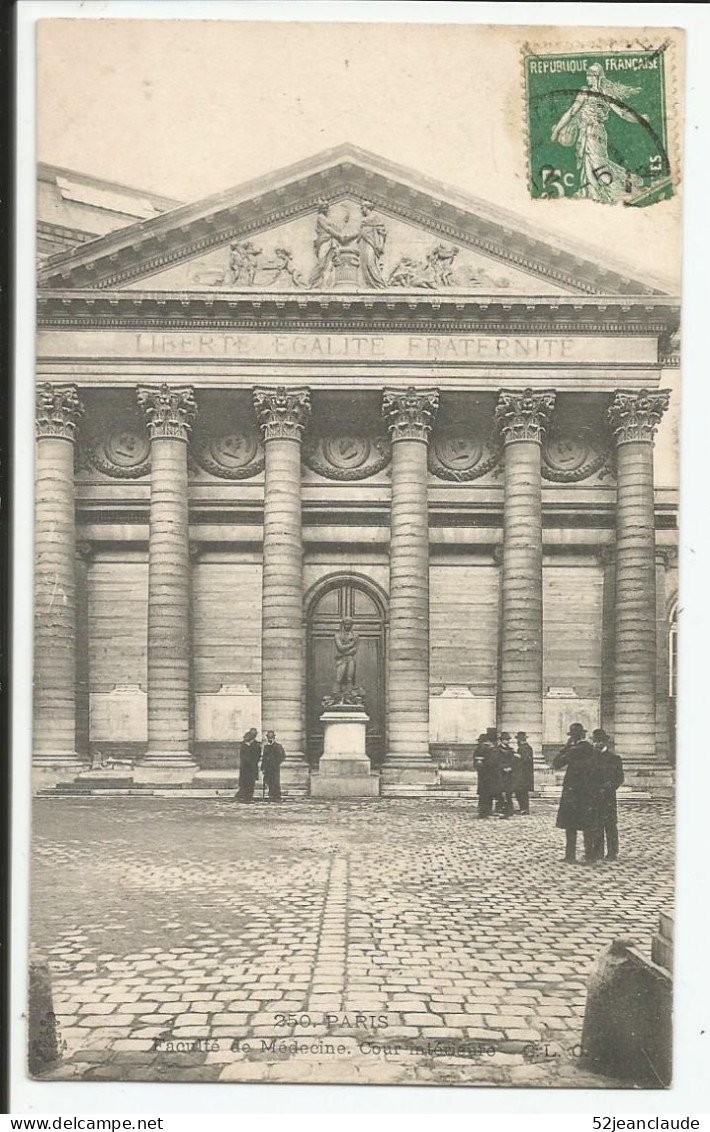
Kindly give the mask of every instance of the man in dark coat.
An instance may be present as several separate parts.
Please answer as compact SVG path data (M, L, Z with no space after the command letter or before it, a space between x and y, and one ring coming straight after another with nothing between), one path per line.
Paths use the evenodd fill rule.
M478 817L487 818L492 816L493 802L501 799L501 784L500 755L497 745L489 733L480 734L474 756L474 764L478 773Z
M258 777L259 763L261 752L261 746L257 739L257 728L251 728L244 735L240 748L239 773L239 788L235 800L240 802L249 803L253 801L255 785Z
M274 730L268 730L266 734L266 742L263 747L262 758L262 771L265 785L268 790L268 802L282 802L280 776L280 768L286 757L283 746L277 742Z
M507 732L502 732L499 743L501 775L501 792L502 798L501 817L508 818L514 815L513 801L513 795L517 774L519 761L511 745L511 735Z
M534 772L533 749L527 741L527 734L520 730L516 735L518 762L517 769L517 776L514 793L519 807L519 813L525 815L529 814L529 797L534 788Z
M600 854L604 852L604 844L606 840L606 861L615 861L618 857L619 847L616 791L624 782L623 762L621 758L610 751L608 737L604 729L595 729L592 733L592 742L598 752L602 770L601 815L602 820Z
M556 825L566 830L566 844L565 861L571 863L576 861L577 832L582 829L585 849L585 862L592 864L600 859L601 803L602 772L599 754L586 738L585 728L577 722L570 726L567 744L555 757L552 765L555 770L566 767Z

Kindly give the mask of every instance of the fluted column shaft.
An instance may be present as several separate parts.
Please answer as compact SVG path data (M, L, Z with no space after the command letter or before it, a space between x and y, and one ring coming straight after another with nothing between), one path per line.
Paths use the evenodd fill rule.
M190 585L187 452L187 443L196 408L190 387L142 386L138 391L138 401L144 408L151 445L151 485L150 508L147 670L148 690L148 748L144 763L158 767L189 767L194 765L190 749L190 634L189 629Z
M431 768L429 748L429 561L427 445L438 404L438 393L434 390L419 392L409 390L404 393L385 391L383 410L392 443L392 484L390 548L390 599L388 653L388 763L413 768Z
M542 500L541 481L541 446L549 416L554 405L554 393L550 391L536 393L527 390L501 393L496 408L496 418L504 443L504 517L502 591L500 727L512 734L524 729L537 757L542 750L543 694Z
M657 644L654 486L653 477L653 439L656 428L668 404L669 394L664 391L652 394L642 391L638 393L617 392L607 414L617 445L616 565L615 588L615 687L614 736L617 755L630 760L653 761L656 756L656 648Z
M262 601L262 726L275 732L286 753L287 763L303 764L305 748L303 733L303 695L305 672L303 629L303 566L301 472L301 439L309 417L310 403L308 390L275 388L254 390L255 408L264 439L265 459Z
M37 435L35 517L33 760L37 766L71 764L77 761L75 689L76 677L76 611L74 463L74 442L79 419L83 411L75 385L52 385L47 383L38 387L36 402L36 431Z

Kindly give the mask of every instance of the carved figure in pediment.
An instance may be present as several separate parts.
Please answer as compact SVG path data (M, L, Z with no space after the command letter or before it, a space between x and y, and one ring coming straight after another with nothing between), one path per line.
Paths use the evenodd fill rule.
M442 243L435 246L427 255L424 261L416 261L407 256L401 257L387 280L389 286L434 289L455 285L453 274L454 264L459 251L458 247Z
M321 199L318 203L314 244L316 263L309 280L309 286L328 285L333 281L334 269L340 264L344 252L348 253L346 258L357 260L359 256L357 248L353 246L360 236L359 230L353 231L348 229L350 214L347 208L343 209L342 223L339 225L332 214L331 202Z
M261 265L260 270L262 274L267 275L266 284L273 284L283 282L287 279L296 287L302 288L307 286L307 282L297 270L293 261L293 254L290 249L281 247L275 249L273 259Z
M413 258L406 256L402 256L399 260L391 272L387 281L389 286L400 287L406 288L411 287L425 286L428 285L420 281L421 271L421 267Z
M468 282L470 286L477 288L493 287L503 289L509 288L511 284L509 279L504 276L493 276L483 268L477 267L469 269L468 276Z
M383 260L387 235L387 230L382 220L375 214L372 202L366 200L361 203L361 221L359 235L360 267L363 280L369 287L382 288L386 287L387 283L383 273Z
M426 273L434 279L434 286L452 286L454 282L453 277L453 266L459 250L455 245L439 244L428 255L426 261Z
M229 266L225 282L229 285L236 285L253 286L258 265L258 261L262 253L250 240L243 242L233 242L230 246Z

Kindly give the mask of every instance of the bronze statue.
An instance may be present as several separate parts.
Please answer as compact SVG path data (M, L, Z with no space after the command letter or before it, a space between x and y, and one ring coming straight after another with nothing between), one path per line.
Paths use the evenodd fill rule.
M353 628L354 621L350 618L342 618L341 623L341 628L334 633L335 655L335 682L333 688L333 696L340 697L354 688L356 675L356 659L359 639Z

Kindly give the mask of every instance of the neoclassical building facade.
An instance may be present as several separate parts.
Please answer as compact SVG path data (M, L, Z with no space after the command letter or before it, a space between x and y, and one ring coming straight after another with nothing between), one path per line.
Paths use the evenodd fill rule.
M240 737L249 726L274 729L287 752L286 789L304 794L322 750L322 702L333 681L333 634L350 617L358 637L357 674L369 718L366 746L385 794L436 788L442 769L470 770L475 739L489 725L528 733L539 763L564 742L570 722L606 727L636 784L667 787L673 756L677 493L677 297L522 227L508 215L346 145L208 200L187 206L45 166L42 171L37 369L35 711L33 752L38 785L96 776L135 784L216 785L233 777ZM554 225L552 204L540 216Z

